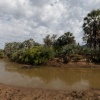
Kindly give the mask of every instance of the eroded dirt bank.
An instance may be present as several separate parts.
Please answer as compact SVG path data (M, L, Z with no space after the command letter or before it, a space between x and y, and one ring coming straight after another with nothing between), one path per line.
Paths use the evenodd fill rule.
M66 64L65 65L62 61L58 61L58 59L54 59L50 61L48 61L46 66L56 67L60 67L73 68L100 68L100 64L92 63L93 62L89 63L88 63L85 61L80 61L76 62L72 61Z
M95 89L94 91L94 89L82 91L66 91L68 90L64 91L62 90L60 91L54 90L50 90L34 89L30 89L17 87L9 86L2 84L0 84L0 100L100 100L100 90Z

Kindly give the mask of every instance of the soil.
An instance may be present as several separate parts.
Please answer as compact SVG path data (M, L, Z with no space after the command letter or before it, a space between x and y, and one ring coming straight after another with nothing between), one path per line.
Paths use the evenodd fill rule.
M48 64L45 66L56 67L60 67L73 68L100 68L100 64L92 63L93 62L88 63L83 60L77 61L79 62L70 61L69 63L65 64L61 61L63 60L56 59L54 59L52 60L46 63Z
M9 86L2 84L0 84L0 100L100 100L100 90L95 89L97 90L90 89L92 90L78 91L73 91L61 90L57 91L59 90L51 90L35 89L24 88Z

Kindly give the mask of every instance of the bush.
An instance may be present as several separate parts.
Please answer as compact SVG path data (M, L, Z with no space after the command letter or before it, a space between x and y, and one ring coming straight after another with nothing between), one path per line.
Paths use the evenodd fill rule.
M24 55L26 51L25 49L21 49L17 51L12 53L10 57L10 60L17 62L22 63L22 60Z
M4 53L2 49L0 49L0 58L3 58L4 57Z
M35 64L36 65L45 64L46 62L54 57L54 53L52 48L44 47L35 47L33 48L32 48L26 51L26 54L24 56L22 61L26 63Z
M98 50L94 50L93 52L92 50L92 55L91 56L92 62L100 63L100 51Z
M70 56L75 54L77 49L77 45L73 44L68 44L70 45L66 45L61 48L57 53L56 51L56 57L59 57L63 59L63 63L65 63L65 64L69 62L70 62L71 59Z
M21 63L29 64L38 65L45 64L46 62L54 57L54 53L52 48L48 47L44 47L40 46L38 47L34 47L29 49L25 51L22 49L18 51L13 53L11 57L11 60L14 61Z
M82 56L77 54L75 54L73 58L73 60L77 62L82 59Z
M100 50L96 50L89 48L85 48L83 52L83 55L85 55L87 59L87 60L91 60L93 62L100 63Z

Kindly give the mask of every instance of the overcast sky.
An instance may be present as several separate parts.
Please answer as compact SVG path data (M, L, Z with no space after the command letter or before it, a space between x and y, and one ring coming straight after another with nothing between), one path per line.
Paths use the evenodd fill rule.
M57 34L57 36L59 36L68 31L72 32L73 34L76 38L77 42L78 42L82 43L82 39L83 33L82 29L83 19L90 11L94 9L98 9L100 6L100 0L0 0L0 48L3 48L5 43L8 42L19 41L21 42L32 37L36 42L43 43L43 38L48 34L52 35L53 34Z

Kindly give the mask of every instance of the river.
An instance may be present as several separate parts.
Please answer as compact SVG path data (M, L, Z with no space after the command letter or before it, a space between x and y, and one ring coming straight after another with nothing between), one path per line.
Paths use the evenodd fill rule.
M61 90L84 90L92 88L99 89L100 89L100 69L98 68L67 68L55 67L57 68L51 67L36 67L28 69L22 69L21 66L23 65L19 64L5 60L0 60L0 83L2 83L8 85L23 87L32 88L46 89Z

